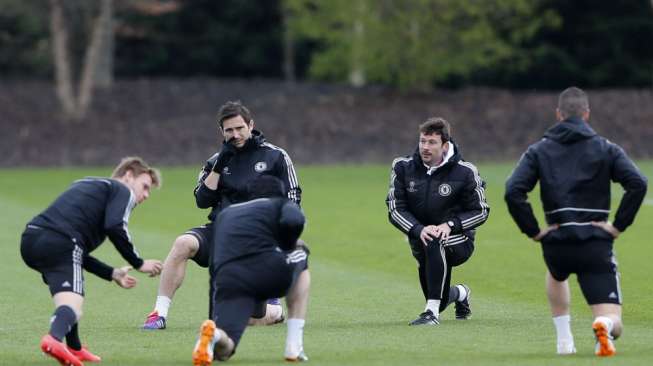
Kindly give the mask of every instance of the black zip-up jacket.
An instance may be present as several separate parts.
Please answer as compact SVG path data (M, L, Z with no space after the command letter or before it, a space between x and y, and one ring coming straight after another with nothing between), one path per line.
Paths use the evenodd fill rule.
M89 254L103 243L107 236L123 258L134 268L141 268L143 261L132 243L128 230L128 222L130 214L136 204L135 196L127 186L115 179L88 177L76 181L64 192L44 211L32 219L29 224L57 232L66 236L83 249L83 268L92 273L102 278L110 281L114 268L89 255Z
M267 142L261 132L253 129L252 136L240 150L235 155L220 175L217 190L211 190L203 182L210 173L219 153L212 156L206 163L200 172L197 186L195 187L194 192L198 208L213 208L208 217L210 221L214 221L220 210L231 204L243 202L247 200L246 186L250 181L263 174L269 174L277 177L283 181L288 198L299 205L301 201L301 192L293 164L287 153L282 149Z
M473 240L473 229L484 223L488 217L490 208L486 201L484 189L485 185L474 165L463 160L457 146L451 141L452 150L444 163L436 168L427 168L421 159L418 149L412 156L401 157L394 160L391 172L390 187L386 201L389 211L389 221L413 241L417 241L424 226L442 224L450 221L454 223L449 239L444 245L453 245L463 243L469 238Z
M598 135L587 123L580 119L572 118L556 124L547 131L542 139L528 148L521 158L506 184L505 199L511 214L521 231L530 237L536 236L541 230L526 196L539 180L541 200L548 225L559 224L560 228L547 235L548 239L561 241L585 240L593 237L611 239L610 235L602 229L591 225L591 221L606 221L610 212L611 196L610 192L611 180L620 183L625 191L614 219L614 227L622 232L631 224L646 194L647 180L625 153L621 147Z
M216 220L214 231L216 240L211 248L211 273L215 274L225 264L245 257L268 252L288 251L293 249L304 227L305 218L298 205L289 200L281 197L260 198L232 205L222 210Z

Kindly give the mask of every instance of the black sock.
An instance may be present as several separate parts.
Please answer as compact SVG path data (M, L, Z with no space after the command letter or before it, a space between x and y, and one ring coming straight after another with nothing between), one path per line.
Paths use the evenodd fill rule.
M55 311L51 322L50 331L50 335L59 341L62 341L66 334L68 334L72 328L76 323L76 317L75 313L72 308L66 305L63 305L58 307Z
M82 347L78 332L78 324L76 323L66 335L66 342L68 346L69 347L75 350L81 350L81 346Z

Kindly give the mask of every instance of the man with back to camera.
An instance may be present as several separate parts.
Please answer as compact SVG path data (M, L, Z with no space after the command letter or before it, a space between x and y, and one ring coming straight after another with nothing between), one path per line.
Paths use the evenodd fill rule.
M563 355L576 353L570 325L570 296L568 278L570 274L575 273L581 289L594 317L592 326L596 339L595 354L599 356L613 356L616 352L613 340L621 335L623 328L621 317L622 309L622 298L613 241L632 223L647 191L647 180L619 146L600 136L589 125L590 109L587 95L580 88L570 87L560 94L556 111L557 123L546 131L542 139L528 148L521 158L506 184L505 199L511 214L521 231L534 240L541 243L544 259L548 270L546 276L546 289L557 337L557 353ZM540 194L548 227L541 229L527 200L527 194L540 181ZM611 181L618 182L625 190L614 219L614 224L609 222Z
M308 361L303 349L303 331L308 301L310 278L307 261L308 250L297 241L304 227L305 219L298 205L288 199L282 181L273 176L264 175L248 183L249 200L224 208L216 219L210 258L210 270L211 282L216 290L210 299L213 304L211 318L201 325L199 337L192 354L194 366L209 366L214 359L225 361L233 355L246 327L248 319L260 302L268 298L277 298L285 296L288 307L287 335L284 356L288 362Z
M48 285L56 308L50 323L50 331L41 340L41 350L64 365L81 366L83 361L100 362L100 357L93 354L81 344L78 331L78 323L81 317L84 300L84 280L82 268L108 281L114 281L123 288L133 288L137 280L127 274L131 267L114 268L89 255L108 237L120 254L132 267L153 277L160 273L162 265L159 260L142 260L132 243L127 227L130 215L134 207L147 199L152 186L160 187L160 173L146 164L141 158L129 157L122 160L113 173L111 179L91 177L77 180L44 211L32 219L27 225L21 240L21 255L27 265L40 273L44 282ZM62 342L65 336L67 345Z
M439 315L451 302L455 302L455 317L461 321L472 316L469 301L471 292L469 287L463 284L450 287L452 267L461 265L471 257L474 247L475 229L487 220L490 208L486 202L484 190L485 185L474 165L463 160L458 147L451 139L449 123L441 117L429 119L419 126L419 145L412 156L398 158L394 160L391 172L390 187L386 201L389 211L389 221L408 237L413 256L417 260L420 284L426 301L425 310L409 325L439 325Z
M193 228L176 238L174 243L164 263L154 310L148 316L142 328L149 330L165 329L168 312L173 296L182 283L185 276L187 260L191 259L204 268L209 267L209 250L213 235L213 222L219 212L230 204L243 202L246 198L245 188L248 182L262 175L274 175L284 182L287 196L297 204L301 202L301 193L294 167L290 158L284 150L267 142L262 133L256 130L250 111L241 103L229 101L220 108L217 118L219 128L224 138L221 151L210 158L200 172L198 183L194 191L197 206L202 209L211 208L208 224ZM251 324L274 324L284 320L281 304L278 299L270 299L267 304L261 304L251 319Z

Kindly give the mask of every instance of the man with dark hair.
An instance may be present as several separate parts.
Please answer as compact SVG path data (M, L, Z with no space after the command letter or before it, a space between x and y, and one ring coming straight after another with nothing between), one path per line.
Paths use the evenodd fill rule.
M213 235L213 222L220 211L231 204L243 202L248 198L245 189L247 183L262 175L271 175L279 178L285 183L284 191L288 198L299 204L301 199L301 191L291 159L284 150L267 142L261 132L254 129L254 121L249 110L239 102L227 102L220 109L217 116L218 125L224 139L221 151L210 158L200 172L198 183L194 191L197 206L202 209L211 208L208 224L190 229L176 239L164 263L154 311L149 314L143 326L144 330L165 329L170 304L176 291L181 285L185 275L187 260L191 259L202 267L209 267L209 250ZM264 311L253 314L252 324L273 324L283 321L282 307L278 299L271 299Z
M450 287L452 267L459 266L469 259L474 249L475 228L484 223L489 216L489 207L485 200L484 183L474 165L463 160L458 147L451 139L449 122L441 118L431 118L419 126L419 145L413 155L395 159L392 166L389 192L386 201L389 211L389 221L407 236L413 255L417 261L420 284L426 301L425 310L409 325L439 325L439 315L451 302L455 302L455 319L467 319L471 316L470 299L470 288L463 284Z
M210 260L211 283L216 290L210 299L213 311L209 320L204 321L200 329L200 334L192 355L194 365L209 366L214 358L224 362L232 356L247 325L248 319L259 303L266 299L286 296L289 317L285 353L285 359L289 361L307 361L303 348L303 334L310 282L307 260L308 252L305 247L296 245L304 226L305 219L298 205L288 199L282 182L276 177L264 175L248 184L249 200L223 209L215 221Z
M622 334L621 307L621 294L617 264L613 250L613 242L633 221L647 191L647 180L619 146L598 135L588 124L590 113L588 97L580 88L572 87L560 93L556 115L558 123L546 131L542 139L528 148L521 158L506 184L505 199L511 214L521 231L534 240L542 243L543 256L548 270L546 276L546 290L557 335L557 354L572 354L576 352L570 325L570 298L568 278L574 272L584 296L595 318L592 326L596 339L595 355L610 356L616 353L613 341ZM540 181L540 194L548 226L541 230L526 196ZM609 223L611 181L620 183L625 190L613 223Z
M21 239L21 255L27 265L41 274L42 278L49 288L56 308L50 323L50 332L41 339L41 350L64 365L81 366L83 361L98 362L100 358L81 345L78 332L78 323L81 317L84 300L84 282L82 268L108 281L114 280L122 288L133 288L136 284L136 279L126 274L132 267L151 276L159 275L162 266L159 260L143 260L133 246L127 228L129 217L133 208L149 197L151 187L160 185L161 179L158 171L150 167L140 158L133 157L123 159L110 178L85 178L76 181L45 210L28 223ZM107 236L130 266L112 268L89 254L103 243ZM61 343L65 336L67 345Z

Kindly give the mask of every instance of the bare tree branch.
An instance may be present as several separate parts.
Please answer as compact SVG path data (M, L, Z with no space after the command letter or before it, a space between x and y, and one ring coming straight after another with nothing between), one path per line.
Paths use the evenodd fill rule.
M52 40L56 86L56 93L65 113L69 116L75 115L76 108L76 104L72 81L71 64L68 49L68 40L69 36L65 23L63 12L63 5L62 0L50 0L51 8L51 18L50 25Z

